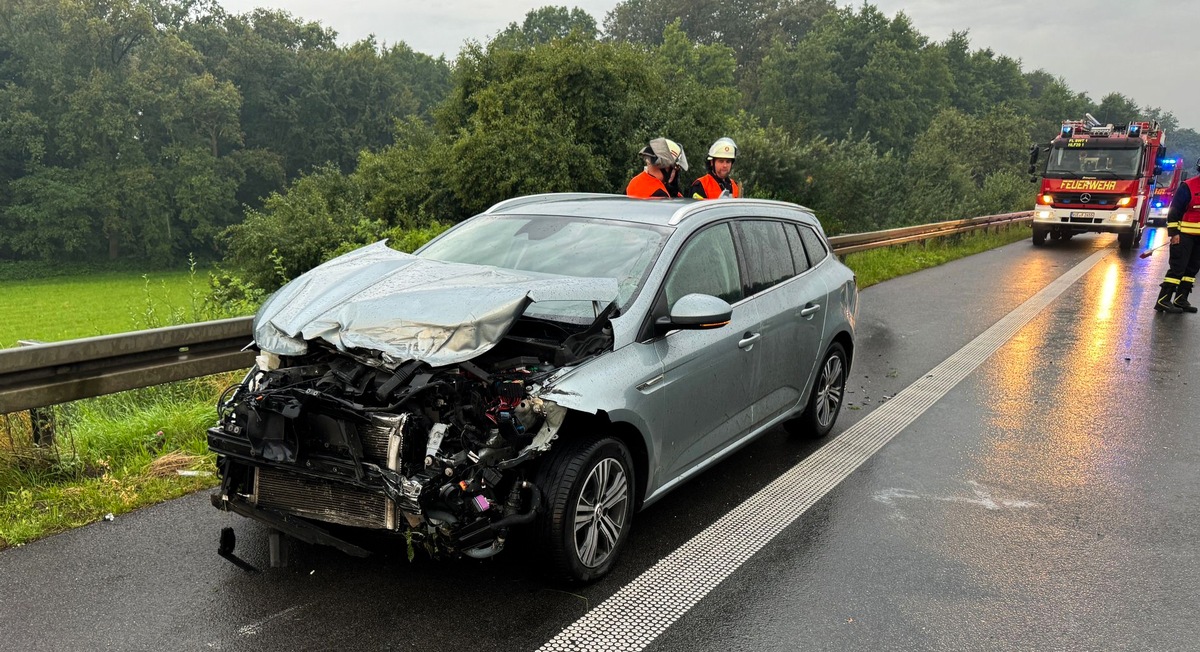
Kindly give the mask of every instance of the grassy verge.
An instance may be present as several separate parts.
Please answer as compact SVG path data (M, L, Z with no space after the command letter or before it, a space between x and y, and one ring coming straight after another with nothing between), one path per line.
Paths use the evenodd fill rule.
M1030 237L1030 231L1026 223L1004 227L997 231L987 232L973 232L961 235L936 238L924 243L916 243L852 253L842 257L843 262L856 273L860 289L896 277L939 265Z
M201 308L207 288L208 271L183 270L142 273L134 271L82 272L34 279L0 278L0 349L15 346L18 340L55 341L135 330L191 321L203 312Z
M221 375L144 389L53 407L56 435L54 446L33 446L28 414L0 415L0 549L22 544L41 537L186 494L216 484L214 457L208 452L203 431L215 421L214 403L221 390L238 379L238 373Z
M215 401L221 390L239 379L239 374L226 374L73 403L54 408L58 435L54 448L34 447L27 415L0 415L0 549L21 544L48 535L169 499L216 484L215 475L179 475L179 470L215 473L214 459L207 449L203 431L215 421ZM860 288L1029 237L1028 227L1019 224L994 232L935 239L928 242L850 254L842 258L857 274ZM144 318L158 310L172 311L171 305L186 305L195 294L188 289L187 273L179 273L179 294L164 293L163 309L153 302L154 287L166 287L171 276L151 282L125 274L124 286L136 288L130 302ZM96 285L83 284L81 292L110 292L99 278ZM127 327L112 328L104 332L126 331Z

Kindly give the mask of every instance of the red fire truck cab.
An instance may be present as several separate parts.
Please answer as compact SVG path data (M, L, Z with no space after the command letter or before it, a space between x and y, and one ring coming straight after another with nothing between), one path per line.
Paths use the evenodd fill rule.
M1054 240L1065 240L1077 233L1090 232L1117 233L1121 250L1131 249L1141 238L1156 186L1156 178L1162 171L1160 158L1165 154L1165 134L1157 122L1132 122L1124 126L1103 125L1088 113L1084 121L1064 121L1060 133L1047 147L1035 149L1031 158L1031 172L1035 169L1039 149L1046 152L1032 225L1034 245L1043 245L1048 237Z

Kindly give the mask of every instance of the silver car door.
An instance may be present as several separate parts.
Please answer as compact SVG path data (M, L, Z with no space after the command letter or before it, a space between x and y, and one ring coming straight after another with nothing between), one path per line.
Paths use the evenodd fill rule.
M732 438L749 430L753 423L753 391L761 367L759 317L753 302L743 299L742 276L729 223L719 223L695 234L681 248L665 278L662 290L668 307L681 296L695 292L719 296L733 305L731 323L716 329L676 331L654 341L663 364L664 386L658 391L664 398L666 410L658 432L662 433L663 447L662 478L668 481L684 473Z
M819 355L823 331L826 292L824 282L809 268L795 224L774 220L744 219L737 224L749 276L748 284L762 324L761 354L763 365L755 392L755 425L760 425L782 414L792 412L800 404Z

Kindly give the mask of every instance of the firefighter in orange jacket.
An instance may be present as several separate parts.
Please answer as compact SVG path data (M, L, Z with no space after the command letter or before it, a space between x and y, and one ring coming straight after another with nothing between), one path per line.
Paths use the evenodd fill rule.
M643 171L634 177L627 186L626 195L633 197L647 198L656 197L677 198L682 197L679 187L679 173L688 169L687 159L682 147L674 141L664 138L654 138L639 153L645 164Z
M740 187L730 176L737 153L737 147L733 140L727 137L722 137L712 144L708 152L706 163L708 173L695 181L689 191L691 196L697 199L716 199L722 197L741 197Z
M1195 283L1195 277L1200 268L1200 177L1194 177L1182 183L1173 197L1167 216L1167 224L1170 246L1169 269L1162 284L1159 296L1155 304L1155 311L1171 313L1189 312L1196 313L1198 308L1189 303L1187 299ZM1196 167L1200 171L1200 160Z

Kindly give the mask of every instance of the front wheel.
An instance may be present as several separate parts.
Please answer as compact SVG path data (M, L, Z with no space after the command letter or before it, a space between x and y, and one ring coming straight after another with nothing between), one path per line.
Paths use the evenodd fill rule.
M546 512L539 517L539 544L545 553L557 578L568 583L591 582L607 574L612 567L628 535L634 506L634 482L632 457L627 447L618 439L608 438L571 440L561 437L539 469L538 483L547 499Z
M797 434L808 434L816 438L824 437L831 431L840 412L844 397L848 365L846 353L841 344L835 342L830 345L822 361L805 409L798 418L785 423L788 430Z
M1033 245L1038 246L1043 246L1045 243L1047 235L1047 231L1042 229L1034 228L1032 236L1032 241Z
M1133 248L1135 232L1131 230L1131 231L1119 233L1118 238L1119 249L1122 251L1128 251Z

